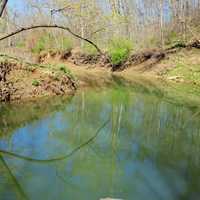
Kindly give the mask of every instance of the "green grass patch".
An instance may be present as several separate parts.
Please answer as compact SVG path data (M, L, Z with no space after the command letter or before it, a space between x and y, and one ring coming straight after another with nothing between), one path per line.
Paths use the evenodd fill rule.
M167 75L170 76L180 76L184 78L186 80L194 81L199 82L200 82L200 64L191 64L189 65L184 63L180 61L181 62L176 63L175 69L174 67L173 69L169 71Z

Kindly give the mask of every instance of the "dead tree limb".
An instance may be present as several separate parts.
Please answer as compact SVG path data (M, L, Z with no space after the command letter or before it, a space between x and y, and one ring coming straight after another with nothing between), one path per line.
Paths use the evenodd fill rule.
M2 0L0 4L0 18L1 18L5 9L8 2L8 0Z
M15 30L15 31L8 34L0 38L0 41L4 40L20 33L23 32L30 30L42 28L55 28L65 30L67 31L75 37L79 39L83 40L93 46L97 50L100 55L104 55L104 54L101 50L95 43L90 40L86 38L84 38L79 35L75 33L68 27L66 27L58 25L34 25L36 26L25 27Z

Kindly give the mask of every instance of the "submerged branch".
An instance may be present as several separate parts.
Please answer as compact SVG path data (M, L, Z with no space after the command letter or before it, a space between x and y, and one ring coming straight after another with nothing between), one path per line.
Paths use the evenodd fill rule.
M68 154L55 158L44 160L40 159L36 159L29 157L24 156L16 154L15 153L3 150L0 150L0 154L4 154L8 156L14 157L20 159L27 160L25 161L37 162L44 163L60 161L65 159L71 156L78 151L83 148L87 145L91 143L96 138L103 128L105 128L107 124L108 124L110 120L107 120L96 132L94 136L89 139L73 150Z
M16 35L22 32L24 32L30 30L42 28L54 28L61 29L67 31L75 37L79 39L83 40L88 43L92 45L98 52L99 53L102 55L103 55L103 53L99 47L93 42L90 40L86 38L84 38L81 36L75 33L68 27L66 27L58 25L54 24L56 25L37 25L28 27L24 27L16 30L15 31L8 34L0 38L0 42L1 41Z

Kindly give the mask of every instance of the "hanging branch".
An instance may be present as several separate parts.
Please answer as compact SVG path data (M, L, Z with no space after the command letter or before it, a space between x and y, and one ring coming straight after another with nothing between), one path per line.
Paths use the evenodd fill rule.
M93 42L90 40L86 38L84 38L79 35L75 33L68 27L66 27L58 25L54 24L56 25L37 25L33 26L35 25L29 27L25 27L18 29L13 32L6 35L0 38L0 41L4 40L20 33L23 32L30 30L42 28L55 28L65 30L67 31L75 37L79 39L83 40L88 43L92 45L97 50L99 54L104 55L100 48Z
M3 0L1 1L0 10L0 18L1 18L5 9L8 2L8 0Z

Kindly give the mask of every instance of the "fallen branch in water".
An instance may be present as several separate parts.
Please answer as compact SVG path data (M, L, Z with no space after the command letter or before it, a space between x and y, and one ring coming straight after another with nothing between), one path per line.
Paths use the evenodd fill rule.
M20 159L26 160L27 161L43 163L54 162L64 160L69 157L71 156L82 148L91 143L96 138L103 128L105 128L108 123L109 123L110 119L108 120L96 131L95 135L79 146L73 150L68 154L55 158L43 160L41 159L36 159L29 157L24 156L17 154L15 154L15 153L3 150L0 150L0 154L2 154L13 157Z

